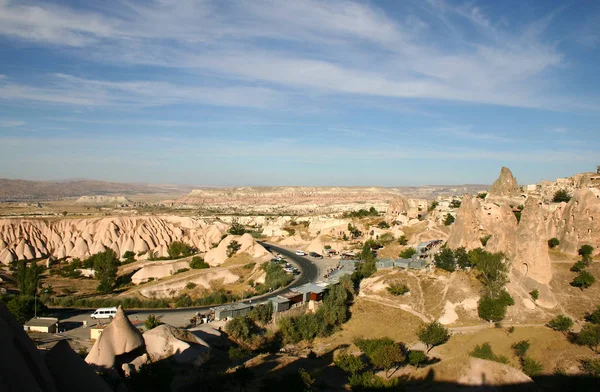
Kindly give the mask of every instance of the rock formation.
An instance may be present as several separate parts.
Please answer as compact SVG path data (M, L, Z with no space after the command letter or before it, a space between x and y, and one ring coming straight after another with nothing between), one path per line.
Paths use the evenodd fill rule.
M506 167L502 167L500 175L496 181L492 185L488 193L488 196L493 197L516 197L520 195L520 190L517 182L511 171Z
M149 281L151 279L156 279L156 280L175 274L179 270L189 268L189 262L185 261L168 262L162 261L156 263L150 264L143 267L133 274L131 278L132 283L136 285L142 283Z
M261 259L261 261L267 261L271 255L266 249L256 242L250 234L247 233L241 236L236 236L230 235L221 241L217 247L210 250L205 254L205 261L212 266L217 266L222 264L228 258L227 253L227 246L233 241L237 241L241 248L235 254L247 253L252 257L256 259Z
M31 391L58 392L80 392L82 385L86 391L95 392L107 392L111 391L107 384L69 347L66 341L61 341L48 352L44 358L18 322L13 318L4 305L0 302L0 390L4 392Z
M547 224L548 214L543 208L540 201L532 198L528 199L522 212L521 219L517 230L515 251L512 259L513 265L522 275L529 277L542 284L549 284L552 278L552 272L551 263L548 251L548 237Z
M126 197L122 196L114 196L96 195L94 196L82 196L77 199L75 203L77 204L90 205L110 205L123 204L127 204L131 203Z
M212 282L217 282L225 285L234 283L238 281L240 277L234 274L227 269L221 269L211 268L197 271L194 275L186 275L179 278L174 278L162 283L150 285L140 290L140 294L147 298L170 298L179 295L180 291L184 289L188 283L192 283L210 290Z
M142 354L145 349L144 340L141 333L134 327L123 311L122 307L119 307L115 316L111 323L105 328L99 338L97 339L85 360L89 364L106 369L112 369L123 364L129 362Z
M143 334L147 352L152 362L156 362L170 357L178 363L200 365L208 359L210 352L210 348L207 343L197 337L191 332L173 327L169 325L161 325L151 330L147 331Z
M517 221L511 209L508 205L504 204L499 205L483 201L470 195L466 195L463 199L455 221L451 228L448 240L448 247L453 249L464 246L468 249L472 249L482 247L482 239L491 235L487 241L485 249L491 252L502 252L506 254L512 254L514 250L515 238L517 227Z
M600 242L600 194L596 194L590 189L581 189L575 191L569 203L561 203L557 208L552 218L549 223L549 229L548 238L557 237L560 242L559 249L564 252L570 254L576 254L579 248L583 245L590 245L594 246L597 253Z
M0 262L7 264L13 260L38 258L44 256L52 255L59 259L67 257L85 258L110 248L120 256L127 251L138 253L150 251L160 256L168 256L168 245L174 241L182 241L194 246L201 252L209 250L213 243L220 241L222 233L229 227L225 224L218 222L210 224L203 220L192 218L182 218L173 216L117 217L82 219L64 219L53 221L37 219L0 219Z

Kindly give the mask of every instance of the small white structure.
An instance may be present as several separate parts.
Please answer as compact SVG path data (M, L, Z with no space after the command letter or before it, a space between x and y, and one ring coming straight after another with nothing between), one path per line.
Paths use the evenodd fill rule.
M56 333L58 329L58 318L44 317L37 317L33 318L24 324L24 330L28 332Z

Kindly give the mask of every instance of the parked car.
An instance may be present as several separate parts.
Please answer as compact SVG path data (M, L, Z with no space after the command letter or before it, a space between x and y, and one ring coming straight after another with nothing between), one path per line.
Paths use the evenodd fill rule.
M304 251L298 250L294 253L297 255L302 256L306 256L306 253Z
M116 306L111 308L100 308L95 311L90 317L93 319L113 319L116 314L117 310Z
M316 252L309 252L309 256L316 258L321 258L322 260L323 256L322 255Z

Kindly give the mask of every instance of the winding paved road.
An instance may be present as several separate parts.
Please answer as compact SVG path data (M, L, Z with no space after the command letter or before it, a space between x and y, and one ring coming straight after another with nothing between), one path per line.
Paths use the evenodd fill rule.
M245 299L243 302L250 302L257 304L265 302L269 299L288 292L294 288L312 282L316 282L319 277L319 269L308 257L298 256L294 251L264 242L258 242L273 253L278 253L287 258L289 262L297 266L301 273L291 284L286 287L261 295ZM194 316L197 312L202 313L208 312L210 308L217 305L208 306L184 308L142 309L136 309L128 310L127 314L134 317L139 320L145 320L149 314L154 314L158 316L162 316L164 321L175 326L181 326L186 325L190 318ZM87 321L89 325L97 323L89 317L93 310L78 308L71 308L69 309L55 309L55 316L65 323L71 322L76 323Z

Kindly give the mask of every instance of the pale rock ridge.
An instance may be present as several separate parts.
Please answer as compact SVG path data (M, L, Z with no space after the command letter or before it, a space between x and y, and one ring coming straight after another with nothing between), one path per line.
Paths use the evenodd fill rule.
M114 367L116 363L116 357L125 354L131 353L144 348L144 340L141 333L134 327L123 311L122 307L119 307L115 316L111 323L106 327L91 349L85 360L89 364L106 369L110 369Z
M179 270L189 268L189 262L185 261L180 261L168 262L163 261L148 265L147 265L140 269L132 275L131 280L133 284L137 285L148 281L152 278L157 280L174 274Z
M448 247L455 249L461 247L465 247L471 249L482 247L481 238L491 235L485 247L485 249L491 252L502 252L508 255L512 254L514 250L515 237L517 228L517 221L510 207L505 204L498 205L494 203L485 202L478 198L475 198L470 195L465 195L456 217L456 220L452 226L448 239Z
M191 282L206 289L211 289L211 282L219 282L225 285L234 283L239 280L239 276L226 269L219 270L211 268L200 271L198 275L190 276L184 276L179 279L172 279L163 283L156 284L142 288L139 293L146 298L171 298L179 295L181 291L185 289L187 284Z
M556 237L560 242L559 249L564 252L570 254L576 254L579 248L583 245L591 245L595 247L597 254L600 241L600 194L596 194L590 189L581 189L574 192L573 196L568 203L561 203L556 209L549 223L549 238Z
M194 246L201 252L209 250L213 243L219 242L222 234L229 228L227 224L220 222L209 224L201 219L167 216L147 217L115 217L80 219L64 219L53 221L37 219L0 219L0 262L6 264L17 259L32 259L50 255L60 258L73 257L84 258L107 249L112 249L120 256L129 251L141 253L150 251L157 256L167 256L168 245L174 241L182 241Z
M528 199L522 212L521 219L517 229L515 251L512 260L512 264L521 274L534 280L542 284L549 284L552 278L552 269L551 262L548 251L548 232L547 228L548 224L548 212L542 207L541 201L531 198Z
M260 259L260 261L265 261L270 258L270 254L262 245L258 244L250 234L246 233L241 236L236 236L230 235L223 239L216 248L210 249L205 255L205 262L212 266L217 266L223 264L227 258L227 246L234 240L240 244L240 248L235 254L248 253L253 259Z
M515 197L519 195L520 191L517 181L510 170L506 167L502 167L500 174L498 178L492 185L488 193L488 196L493 197Z
M82 196L77 199L75 203L79 204L90 205L127 204L131 203L126 197L122 196L115 196L97 195L92 196Z

